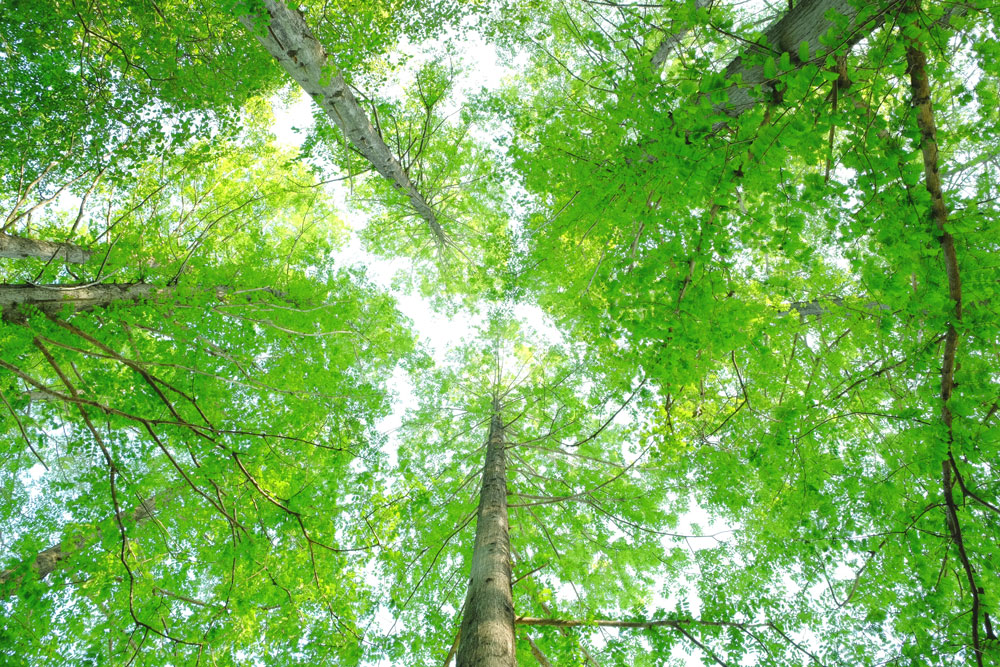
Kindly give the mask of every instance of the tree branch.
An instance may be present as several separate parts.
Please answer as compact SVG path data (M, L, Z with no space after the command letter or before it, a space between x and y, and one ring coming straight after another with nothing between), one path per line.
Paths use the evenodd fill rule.
M306 23L301 13L289 7L281 0L263 0L266 16L242 16L239 20L257 39L279 64L327 114L331 120L344 134L353 147L371 163L375 169L406 196L415 211L426 223L439 247L447 246L448 241L435 212L423 194L419 192L398 160L372 125L367 115L357 101L352 91ZM262 30L260 24L261 18L266 18L267 26Z
M92 251L85 247L68 243L61 243L25 238L4 233L0 233L0 258L22 259L32 258L50 261L54 259L62 259L70 263L81 264L86 263L92 255Z

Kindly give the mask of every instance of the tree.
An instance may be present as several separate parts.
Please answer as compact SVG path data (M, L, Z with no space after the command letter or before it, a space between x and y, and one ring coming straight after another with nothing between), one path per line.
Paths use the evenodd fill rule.
M545 101L511 114L525 135L518 150L519 167L541 205L528 240L538 249L523 273L541 299L587 342L606 340L610 359L630 355L665 392L664 442L690 438L700 443L695 457L679 461L675 475L700 477L698 496L746 532L733 546L742 555L769 554L756 587L794 568L801 591L823 586L835 608L860 608L857 623L888 621L903 656L926 655L930 644L947 644L933 660L988 660L982 638L993 633L982 612L980 572L991 571L994 502L967 485L970 534L963 533L951 471L960 459L972 475L992 477L983 464L996 449L983 427L993 416L994 393L978 380L989 373L977 364L995 343L992 307L980 300L975 337L960 336L959 276L983 271L996 216L978 207L995 194L963 178L961 167L944 195L938 177L948 171L935 135L950 134L955 150L991 151L967 132L968 117L957 107L941 113L953 90L954 70L924 65L932 45L951 38L975 60L982 45L956 29L996 19L973 9L887 3L867 10L885 19L861 49L848 49L853 37L824 38L826 45L842 44L822 63L810 63L813 42L764 54L757 70L771 81L736 119L731 118L732 88L698 71L710 68L711 43L704 35L665 68L673 90L648 82L639 57L616 51L612 38L587 45L600 63L539 57L547 76L534 78ZM950 394L959 337L967 359L966 435L956 440ZM779 319L774 305L826 296L842 305L824 306L823 321ZM713 11L695 19L720 33L730 32L731 18ZM567 274L555 259L571 253L590 259L588 269ZM953 241L944 216L949 207L966 219L961 242ZM840 562L855 572L840 592L825 577ZM879 654L875 646L860 647L863 630L851 642L858 662ZM947 620L964 612L970 615L960 634ZM562 32L551 35L551 53L571 38ZM921 585L912 584L903 562L923 573ZM953 564L959 577L954 588L942 577ZM772 509L751 519L746 512L765 503ZM933 612L907 601L934 599ZM963 441L961 458L950 461L956 441ZM744 483L733 488L732 470L740 470ZM564 131L571 110L576 132ZM929 70L942 78L931 90ZM794 472L782 464L798 458Z
M41 191L49 178L58 184L102 173L105 178L125 177L133 160L208 132L238 126L242 108L256 96L274 94L279 80L268 66L266 57L248 43L218 40L217 35L236 28L234 19L220 7L198 8L183 2L131 3L97 2L85 4L70 2L36 3L19 1L8 4L2 15L5 82L9 92L0 108L0 121L11 137L10 148L3 153L3 194L23 192L29 182ZM117 158L110 164L107 159L112 153Z
M372 164L375 170L403 192L418 215L425 220L437 242L443 246L447 239L434 211L410 180L409 176L375 129L343 78L329 62L327 55L299 13L274 0L265 0L266 16L247 16L241 20L276 60L323 109L357 151ZM264 27L258 28L257 23L262 23Z
M794 615L779 611L762 620L728 610L717 617L697 615L667 582L694 569L696 558L689 558L690 540L714 538L677 531L678 516L662 511L669 499L682 492L683 486L659 473L665 469L653 443L637 441L643 426L633 421L647 383L635 380L623 395L616 374L596 375L579 350L560 349L495 315L466 346L454 351L449 364L423 376L417 410L405 421L398 455L401 478L388 484L395 493L379 501L383 522L399 525L399 538L383 549L384 611L394 618L382 656L394 661L440 662L444 647L453 646L444 663L513 665L539 653L555 664L571 664L605 654L619 663L651 664L644 641L656 641L664 656L683 645L725 657L741 650L756 656L755 648L738 647L752 635L780 664L798 664L808 651L788 635L800 629ZM585 631L615 628L597 644Z

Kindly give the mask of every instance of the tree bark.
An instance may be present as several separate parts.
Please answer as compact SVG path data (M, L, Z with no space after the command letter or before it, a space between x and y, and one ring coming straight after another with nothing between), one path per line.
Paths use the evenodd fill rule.
M777 59L784 51L789 53L793 64L800 65L799 46L803 41L808 42L810 61L819 61L841 46L852 47L883 23L888 13L899 5L897 0L872 0L869 4L875 7L875 13L860 21L857 8L852 3L862 6L866 3L855 0L802 0L768 28L764 35L768 47L758 46L756 50ZM764 76L763 65L749 66L743 60L742 56L738 56L725 68L724 75L728 79L740 76L741 84L733 84L727 91L728 102L715 107L732 117L737 117L762 100L752 96L753 86L760 85L764 94L773 94L773 84ZM820 44L820 39L835 25L824 17L831 10L848 18L848 24L833 48ZM955 1L946 11L944 15L938 22L946 25L952 16L961 15L969 10L969 5Z
M529 634L525 636L528 642L533 656L541 667L553 667L552 664L537 645Z
M659 74L670 53L690 31L689 26L682 29L665 34L657 49L651 59L651 67L654 72ZM695 0L695 6L699 9L711 7L715 0Z
M314 100L344 134L358 152L371 162L376 171L392 183L405 194L416 213L426 222L438 245L445 245L447 239L434 211L411 181L408 174L372 125L367 115L358 103L350 88L328 57L326 51L313 34L300 12L287 6L283 0L262 0L270 22L264 31L259 28L257 16L242 16L240 20L282 67Z
M515 667L516 657L507 499L503 424L497 409L491 421L481 488L470 580L460 632L460 642L457 655L457 667Z
M802 64L798 57L799 46L803 41L808 43L810 59L825 57L832 49L820 44L820 38L835 26L824 16L831 11L847 16L850 23L839 39L839 45L853 46L865 36L882 20L881 12L862 23L857 20L858 11L849 0L803 0L768 28L764 35L767 46L755 47L758 52L777 58L784 52L789 52L793 63ZM726 80L740 77L741 83L731 85L727 92L728 100L718 108L734 118L752 107L760 101L752 96L753 86L760 85L763 93L770 93L773 89L772 84L764 74L763 64L748 65L742 56L737 56L726 68L724 73ZM892 3L879 2L883 9Z
M39 580L43 580L59 567L63 561L85 548L100 541L102 530L98 527L79 535L75 538L50 547L38 553L31 565ZM130 512L122 511L113 519L116 523L130 519L137 524L142 523L154 516L158 504L161 508L177 494L174 490L167 490L147 499ZM15 594L24 581L23 576L15 576L15 568L0 571L0 599Z
M4 321L23 322L26 314L23 307L32 306L47 314L58 315L67 305L75 312L85 311L123 301L138 301L172 297L176 291L173 286L161 286L145 283L105 283L107 284L62 285L0 284L0 311ZM239 295L240 291L226 286L202 287L201 294L210 294L221 300L231 294ZM301 305L283 292L272 288L254 288L252 292L265 292L296 306Z
M137 301L150 298L164 292L171 292L173 288L164 288L144 283L113 283L95 285L65 286L18 284L0 284L0 311L6 321L17 321L24 318L23 306L33 306L47 313L56 314L67 306L76 311L87 310L101 306L106 306L117 301Z
M67 243L58 243L31 239L0 233L0 258L22 259L29 258L35 258L47 261L54 259L60 259L70 263L82 264L88 261L93 253L85 247Z

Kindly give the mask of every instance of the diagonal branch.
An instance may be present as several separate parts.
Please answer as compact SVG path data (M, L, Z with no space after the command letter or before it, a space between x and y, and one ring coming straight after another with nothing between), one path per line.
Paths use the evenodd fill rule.
M691 29L690 25L685 25L664 35L654 54L651 59L651 68L654 73L659 73L662 69L671 52L678 46ZM710 9L715 0L695 0L695 7L698 9Z
M299 11L288 7L283 0L263 0L268 25L263 30L259 23L263 17L251 15L241 17L240 21L257 39L279 64L326 113L332 121L344 134L355 149L371 163L376 170L406 196L414 210L426 223L439 247L447 246L448 240L429 202L410 180L409 175L375 129L346 82L329 58L324 48L316 38Z
M777 57L787 51L792 57L792 62L797 65L802 64L798 57L801 42L807 43L811 61L815 61L842 46L853 46L883 22L885 14L895 3L885 1L874 3L881 7L863 20L859 20L859 4L848 0L800 0L795 6L769 27L762 36L765 44L756 45L752 50L757 53ZM738 56L725 68L724 79L739 81L728 86L727 101L719 106L719 110L732 117L736 117L753 107L761 100L753 96L754 86L761 86L761 93L766 96L773 90L773 81L764 75L764 63L750 64L745 61L743 56ZM836 26L826 15L839 14L848 18L848 24L835 44L828 46L821 44L821 39Z
M552 664L538 646L533 639L530 634L526 634L525 637L529 645L532 655L540 666L544 667L552 667Z
M73 554L100 540L103 530L99 527L93 530L81 534L73 539L56 544L38 553L32 561L30 567L36 573L39 580L43 580L56 570L60 564ZM113 520L117 523L128 518L137 525L153 518L157 508L167 504L178 492L173 489L168 489L148 498L130 512L121 511ZM0 588L11 583L16 587L22 583L22 577L15 576L16 568L0 571Z

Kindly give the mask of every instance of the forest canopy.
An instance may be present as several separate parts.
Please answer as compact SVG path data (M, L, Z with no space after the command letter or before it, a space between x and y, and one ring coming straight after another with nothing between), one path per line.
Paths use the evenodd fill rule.
M655 665L1000 665L1000 6L993 0L341 0L189 2L185 0L7 0L0 9L0 590L0 663L7 665L456 665L460 667Z

